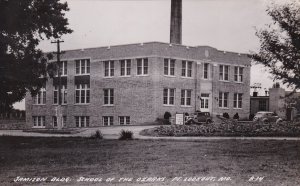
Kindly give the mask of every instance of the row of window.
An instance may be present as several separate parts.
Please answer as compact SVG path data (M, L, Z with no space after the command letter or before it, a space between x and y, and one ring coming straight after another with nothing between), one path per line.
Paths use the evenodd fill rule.
M75 104L86 104L90 103L90 88L89 84L80 84L76 85L75 94ZM175 105L175 88L163 88L163 105ZM192 90L188 89L181 89L181 95L180 104L183 106L191 106ZM110 106L114 105L114 89L103 89L104 93L104 105ZM219 92L219 108L228 108L229 92ZM242 95L244 94L238 93L233 93L233 104L234 108L242 108ZM42 92L37 95L35 99L35 104L46 104L46 92L43 88ZM62 103L67 104L67 87L63 85L62 92ZM53 103L56 104L58 103L58 94L57 87L55 87L54 92ZM201 94L201 97L209 97L209 94ZM206 108L204 104L208 105L208 100L206 103L204 99L203 103L201 102L204 106L203 108Z
M76 70L76 75L85 75L90 74L90 59L82 59L80 60L75 60ZM120 64L120 76L130 76L131 74L132 60L130 59L119 60ZM176 59L170 59L164 58L164 75L171 76L175 76L175 65ZM137 61L137 75L147 75L149 66L148 62L148 58L138 58ZM111 60L111 61L103 61L104 67L104 77L113 77L115 74L115 61ZM182 60L182 64L181 77L192 77L192 61ZM219 80L224 81L229 81L230 65L219 65ZM234 82L243 82L243 67L234 66ZM210 73L210 63L203 63L203 79L209 79ZM67 75L67 61L63 61L60 66L61 71L61 75L63 76Z
M229 96L229 92L219 92L219 107L222 108L228 108ZM242 108L242 98L243 94L241 93L234 93L233 96L233 108Z
M75 116L75 121L76 127L89 127L90 123L90 117L88 116ZM45 126L45 116L33 116L33 127L38 128L44 128ZM102 120L104 126L109 126L114 125L114 117L112 116L104 116L103 115ZM119 116L119 125L130 125L130 116ZM57 127L58 125L58 120L56 116L52 116L52 125L53 127ZM67 117L63 115L62 120L62 127L66 126L67 121Z

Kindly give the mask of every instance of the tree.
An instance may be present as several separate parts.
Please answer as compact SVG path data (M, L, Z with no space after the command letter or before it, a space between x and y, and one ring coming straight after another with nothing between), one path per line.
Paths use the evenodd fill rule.
M271 16L273 23L269 24L268 28L257 31L256 34L260 40L260 49L258 53L251 55L254 60L268 68L270 73L272 74L275 80L280 80L289 87L293 88L294 91L300 89L300 3L296 1L292 1L292 2L281 5L274 5L266 10L269 16Z
M59 38L64 34L72 33L72 30L68 28L68 21L64 12L69 11L67 3L60 3L59 0L0 0L0 84L0 113L9 109L12 104L23 99L28 91L34 96L44 84L47 79L42 77L47 77L47 70L46 66L47 58L43 54L41 50L36 48L40 41L45 39L55 39ZM49 59L52 56L48 55Z

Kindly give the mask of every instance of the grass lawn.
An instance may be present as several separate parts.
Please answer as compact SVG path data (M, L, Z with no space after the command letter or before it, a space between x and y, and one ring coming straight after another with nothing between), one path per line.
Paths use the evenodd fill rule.
M2 136L0 140L0 185L22 185L27 184L32 185L87 185L92 183L90 182L77 182L76 180L81 177L92 178L103 178L103 182L92 182L95 185L217 185L300 185L300 141L232 140L215 140L191 142L186 141L150 140L133 140L129 141L107 140L94 140L83 138L52 138L14 137ZM55 182L44 182L38 183L24 182L14 183L13 180L18 176L23 177L48 177L49 180L55 177L70 177L71 181L67 183ZM187 177L216 177L215 179L222 177L230 177L230 180L221 182L215 181L203 181L199 178L193 181L183 181ZM156 182L148 182L136 181L141 177L165 177L163 181L152 179ZM249 182L248 179L252 176L257 176L264 177L261 182ZM132 181L119 183L118 180L122 177L132 178ZM110 183L106 183L104 180L110 177L116 178ZM170 181L175 177L183 177L178 181Z

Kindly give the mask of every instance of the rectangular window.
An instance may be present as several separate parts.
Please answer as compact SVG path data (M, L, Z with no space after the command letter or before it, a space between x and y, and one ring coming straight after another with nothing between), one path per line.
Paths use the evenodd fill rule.
M242 108L242 95L244 94L238 93L234 93L234 108Z
M53 127L57 127L58 125L58 123L57 116L53 116L52 119L52 123ZM61 118L62 122L61 125L62 123L62 127L65 127L66 126L67 118L68 117L64 116Z
M130 117L128 116L120 116L119 119L119 124L122 125L130 125Z
M227 92L219 92L219 107L222 108L228 108L228 97L229 93Z
M243 82L243 67L234 67L234 81L239 82Z
M83 75L90 74L90 59L82 59L80 60L75 60L76 71L76 75Z
M175 60L173 59L164 59L164 75L174 76L175 74Z
M58 125L57 121L57 117L55 116L53 116L52 119L52 123L53 127L57 127Z
M36 128L45 128L45 116L33 116L33 127Z
M200 104L200 108L203 109L208 109L209 107L209 94L205 93L202 93L201 95Z
M75 116L76 127L89 127L89 124L90 120L89 116Z
M167 88L163 89L163 104L166 105L174 105L175 95L175 89L170 89Z
M131 74L131 60L129 59L127 60L121 60L120 63L120 68L121 66L120 76L130 76Z
M113 116L103 116L103 125L105 126L109 126L113 125Z
M259 108L258 106L259 110L260 111L266 111L267 109L267 105L266 100L259 100Z
M75 103L78 104L85 104L90 103L90 84L77 84L75 90Z
M61 94L62 104L67 104L67 85L62 85L61 88ZM58 86L54 86L53 99L53 104L58 104L58 98L59 100L58 95Z
M184 106L191 106L191 90L181 90L181 105Z
M114 89L104 89L104 105L113 105L114 103Z
M141 58L137 59L137 75L147 75L148 73L148 58Z
M192 77L192 62L190 61L182 61L182 74L180 74L184 77Z
M114 61L104 61L104 76L107 77L113 77L114 75Z
M60 66L61 77L62 76L67 76L67 61L61 61ZM55 71L55 76L58 76L58 68L56 72Z
M228 81L229 79L229 66L227 65L220 65L219 68L219 80Z
M203 70L203 79L209 79L209 64L208 63L204 63Z
M42 87L39 92L38 92L36 96L33 97L33 100L34 104L39 105L45 105L46 103L46 91L45 87Z

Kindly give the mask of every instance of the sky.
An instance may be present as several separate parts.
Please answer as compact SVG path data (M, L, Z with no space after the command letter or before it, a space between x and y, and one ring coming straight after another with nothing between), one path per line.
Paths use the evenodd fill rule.
M61 45L62 50L76 49L124 44L150 42L151 41L169 42L171 0L67 0L70 10L66 15L69 21L69 27L75 31L71 34L61 37L65 41ZM259 41L255 33L259 29L266 28L266 24L271 24L271 19L267 14L265 10L275 0L183 0L183 26L182 41L183 45L192 46L204 45L213 47L219 50L230 51L241 53L249 53L259 51ZM273 82L266 70L260 65L253 65L251 71L251 84L258 83L262 83L262 89L271 87ZM56 50L56 46L48 40L45 40L40 43L39 48L46 52L52 51ZM24 109L25 107L24 101L14 104L15 108ZM289 0L278 0L276 2L285 2Z

